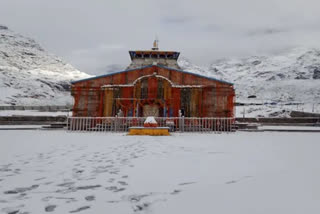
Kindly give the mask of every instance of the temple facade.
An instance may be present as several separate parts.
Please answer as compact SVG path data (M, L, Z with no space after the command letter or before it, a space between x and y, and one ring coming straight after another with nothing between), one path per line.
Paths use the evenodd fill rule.
M112 117L116 116L131 117L145 117L149 116L162 117L234 117L235 91L232 83L196 74L181 70L177 62L180 53L173 51L159 51L157 40L155 42L153 48L150 50L129 51L131 63L126 70L95 77L72 82L72 86L71 91L74 98L73 116L80 117Z

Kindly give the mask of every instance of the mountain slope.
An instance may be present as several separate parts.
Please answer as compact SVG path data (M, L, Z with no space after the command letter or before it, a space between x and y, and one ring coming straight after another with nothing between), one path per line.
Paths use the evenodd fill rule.
M38 44L34 40L15 33L4 26L0 26L0 105L61 105L70 104L74 101L70 95L69 89L70 81L90 77L86 74L77 70L57 57L48 53Z
M237 102L250 103L320 103L320 50L316 49L296 48L280 54L272 56L256 56L239 59L225 59L216 61L207 67L202 67L194 65L185 59L181 59L179 63L183 69L204 75L210 76L235 83L237 98Z

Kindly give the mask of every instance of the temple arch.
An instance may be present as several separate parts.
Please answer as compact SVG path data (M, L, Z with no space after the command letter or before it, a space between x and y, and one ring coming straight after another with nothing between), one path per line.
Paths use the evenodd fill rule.
M164 117L168 116L169 109L171 105L172 100L171 96L171 92L173 84L170 80L160 75L152 74L154 75L146 75L141 77L134 81L133 86L134 84L135 110L135 116L154 116L158 117L159 116Z

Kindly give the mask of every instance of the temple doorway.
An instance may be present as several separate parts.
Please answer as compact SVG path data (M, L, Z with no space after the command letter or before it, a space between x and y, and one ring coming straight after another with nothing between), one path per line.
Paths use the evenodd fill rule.
M153 116L154 117L159 117L159 106L155 104L153 105L144 105L143 108L143 117Z

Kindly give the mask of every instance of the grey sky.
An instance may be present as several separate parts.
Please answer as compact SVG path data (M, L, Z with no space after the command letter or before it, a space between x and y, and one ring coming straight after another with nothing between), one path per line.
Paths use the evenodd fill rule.
M207 64L217 58L258 54L265 54L291 47L302 45L320 47L320 2L316 0L211 0L163 0L159 1L151 0L52 0L0 0L0 24L6 25L13 30L36 39L46 49L62 57L79 69L88 73L98 73L110 64L120 64L127 65L129 61L128 49L149 49L156 34L160 40L160 49L180 51L182 55L199 64Z

